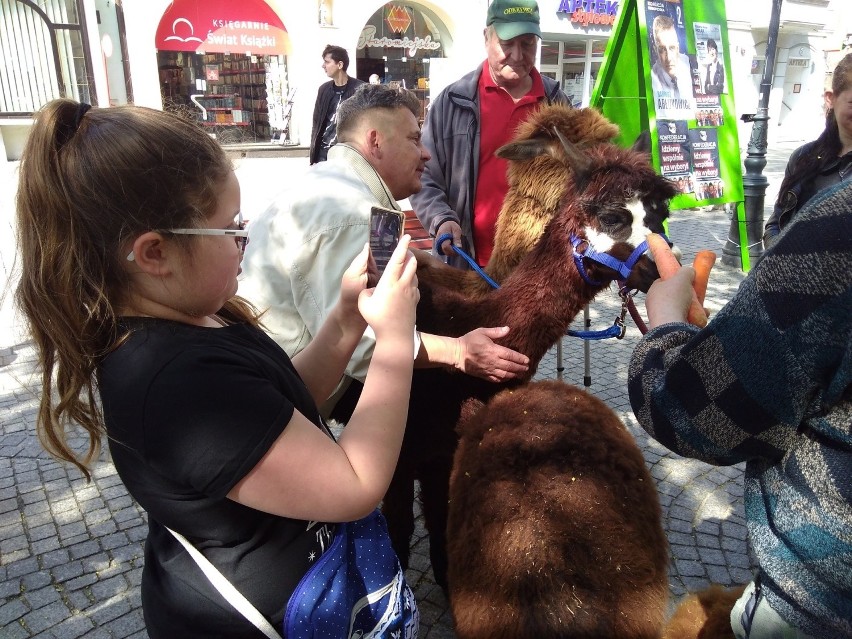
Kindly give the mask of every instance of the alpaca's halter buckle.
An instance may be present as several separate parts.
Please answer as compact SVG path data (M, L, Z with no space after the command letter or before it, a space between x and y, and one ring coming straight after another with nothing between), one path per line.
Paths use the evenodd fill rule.
M579 273L586 283L592 286L604 286L609 282L592 280L587 271L583 259L589 259L605 266L617 272L620 279L627 280L634 266L648 249L648 243L644 240L636 247L626 261L622 261L607 253L598 251L594 247L588 240L572 233L569 238L573 248L573 258Z

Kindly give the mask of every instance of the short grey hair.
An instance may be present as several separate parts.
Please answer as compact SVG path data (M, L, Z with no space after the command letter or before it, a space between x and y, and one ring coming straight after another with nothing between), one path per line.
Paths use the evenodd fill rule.
M337 113L337 136L340 141L346 141L347 134L353 130L362 116L368 116L370 111L380 110L385 111L394 109L405 108L412 112L415 118L419 118L421 110L421 103L414 93L408 90L390 85L382 85L364 84L357 89L354 95L342 102Z

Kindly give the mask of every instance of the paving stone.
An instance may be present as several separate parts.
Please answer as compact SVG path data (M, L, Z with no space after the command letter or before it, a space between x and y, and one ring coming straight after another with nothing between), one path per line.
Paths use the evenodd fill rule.
M72 591L87 587L96 582L98 578L96 574L90 573L84 573L79 577L69 580L64 584L66 591Z
M21 578L21 584L25 591L30 592L47 586L52 583L52 579L51 574L45 571L39 571L26 574Z
M54 636L58 639L77 639L93 629L93 622L84 615L77 614L70 617L67 617L60 622L52 629ZM116 635L120 637L124 635Z
M31 544L31 550L34 554L38 555L57 550L61 547L61 543L58 537L50 537Z
M83 574L83 567L81 561L74 561L56 566L51 571L54 580L58 583L64 582L80 576Z
M127 637L139 632L144 632L145 626L144 619L140 610L130 610L128 613L104 624L103 627L110 632L116 637Z
M127 598L119 597L114 597L102 602L101 605L95 607L90 611L89 615L93 622L98 626L102 626L107 623L131 612L131 608L130 603Z
M32 591L26 591L21 594L23 598L32 610L38 610L56 601L60 601L60 593L51 585L46 586Z
M699 547L698 550L702 563L717 566L723 566L727 565L725 554L716 549Z
M23 639L31 636L29 632L18 622L16 622L9 625L2 627L2 635L3 639Z
M13 578L28 574L39 570L38 560L34 557L28 557L17 561L10 561L6 566L6 578Z
M69 612L64 603L60 600L56 600L25 615L24 620L25 624L34 634L48 629L58 624L68 616Z
M8 599L14 596L20 595L22 586L21 579L3 579L0 583L0 599Z
M0 606L0 628L4 628L12 625L17 620L23 617L30 609L21 599L16 598Z

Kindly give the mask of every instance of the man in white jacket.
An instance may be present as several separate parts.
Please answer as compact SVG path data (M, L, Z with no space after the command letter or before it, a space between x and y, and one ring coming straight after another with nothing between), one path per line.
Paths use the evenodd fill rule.
M364 85L350 98L343 102L338 113L338 142L329 152L328 161L310 167L297 190L279 194L271 206L249 227L250 239L243 262L239 293L266 312L262 320L272 336L291 357L306 347L338 300L341 275L368 240L371 207L376 205L399 210L398 202L421 189L421 175L429 154L422 144L418 118L421 105L413 93L383 85ZM452 366L463 372L493 381L508 380L527 370L528 357L492 342L508 332L507 327L477 329L458 339L421 333L415 367ZM336 392L323 407L323 414L345 422L364 381L374 343L369 328L355 352Z

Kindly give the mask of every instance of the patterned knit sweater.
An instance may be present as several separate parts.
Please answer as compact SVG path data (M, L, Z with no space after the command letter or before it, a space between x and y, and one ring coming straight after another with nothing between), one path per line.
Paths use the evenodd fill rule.
M760 576L768 602L787 622L816 637L852 637L852 184L843 183L813 198L745 280L732 300L701 330L686 324L667 324L649 331L633 353L629 371L629 396L635 416L648 433L675 453L722 466L746 461L745 506L751 545L760 564Z

